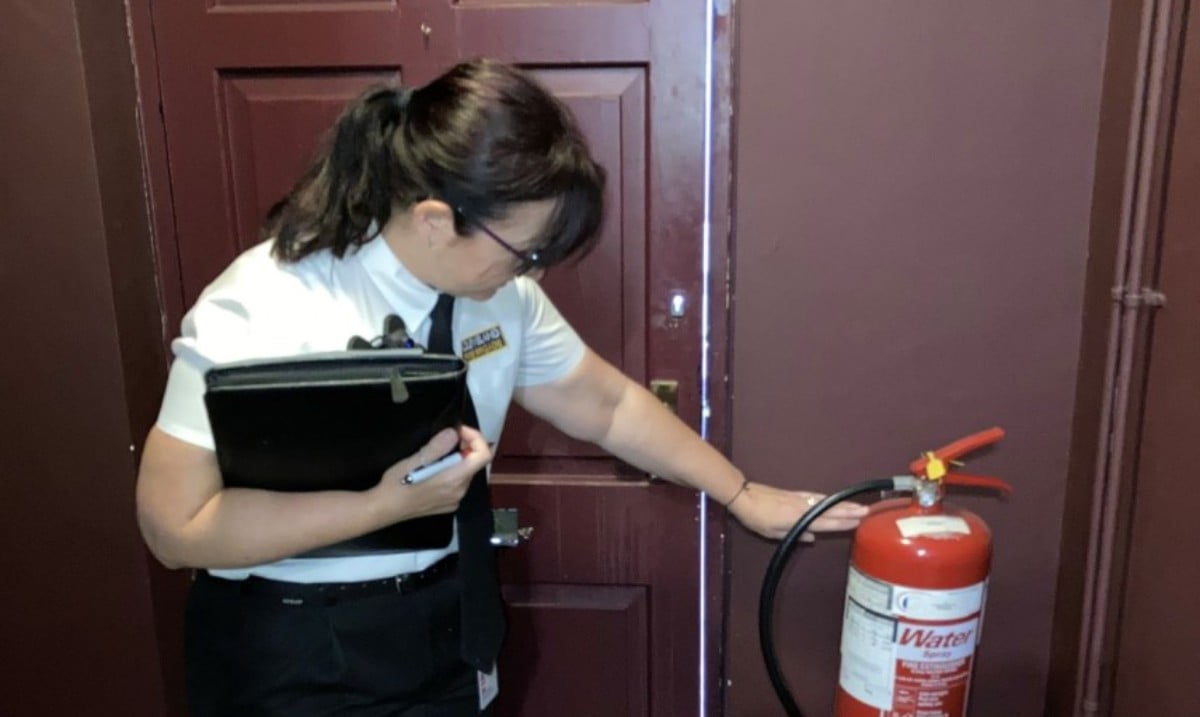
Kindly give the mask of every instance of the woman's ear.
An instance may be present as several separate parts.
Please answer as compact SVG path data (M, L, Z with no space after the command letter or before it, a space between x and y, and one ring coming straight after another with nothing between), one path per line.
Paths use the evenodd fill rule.
M425 199L415 204L411 211L416 229L422 241L426 243L429 248L441 248L450 244L459 238L455 229L454 212L450 206L441 200L433 199Z

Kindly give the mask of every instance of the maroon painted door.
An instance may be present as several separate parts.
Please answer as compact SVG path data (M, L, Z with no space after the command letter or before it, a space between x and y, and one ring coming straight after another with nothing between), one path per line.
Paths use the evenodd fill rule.
M526 66L572 108L610 177L607 221L599 248L581 266L552 271L544 286L593 348L638 381L665 379L680 382L679 411L694 426L699 420L701 233L703 207L705 6L703 0L522 4L511 0L414 0L410 2L327 0L163 0L152 4L176 237L163 237L164 277L179 276L179 286L164 286L167 307L185 307L238 252L256 243L258 219L293 180L340 107L369 81L397 78L407 84L423 83L458 58L488 55ZM654 482L589 446L574 442L517 410L510 419L494 475L494 504L519 509L523 524L534 528L531 541L502 555L502 573L511 616L510 636L502 661L500 715L653 716L697 715L699 689L699 566L698 501L692 492ZM668 317L669 300L681 291L691 309L681 318Z
M1200 514L1200 492L1197 485L1200 454L1195 447L1200 431L1200 265L1200 136L1195 129L1200 126L1200 14L1193 10L1188 17L1179 81L1173 137L1171 141L1157 288L1167 296L1167 305L1155 311L1135 484L1128 564L1115 651L1115 676L1110 716L1141 715L1184 717L1200 714L1200 693L1195 686L1196 645L1200 640L1200 617L1197 613L1197 592L1200 588L1200 533L1196 528L1196 516Z

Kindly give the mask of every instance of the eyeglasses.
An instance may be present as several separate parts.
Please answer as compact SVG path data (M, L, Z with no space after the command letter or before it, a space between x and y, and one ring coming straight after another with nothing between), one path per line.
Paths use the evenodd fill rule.
M523 251L516 248L480 221L472 219L459 207L456 211L474 226L479 229L515 257L519 262L515 273L519 276L539 268L544 268L544 258L539 250L531 250Z

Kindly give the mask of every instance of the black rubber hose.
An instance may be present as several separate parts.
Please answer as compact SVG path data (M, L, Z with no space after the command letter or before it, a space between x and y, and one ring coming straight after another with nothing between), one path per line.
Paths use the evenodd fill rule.
M792 528L776 548L764 578L759 601L759 633L762 652L773 688L789 717L803 717L780 669L773 638L775 597L783 570L799 539L815 520L836 504L861 494L895 490L897 485L894 479L888 478L864 482L828 496L809 509Z

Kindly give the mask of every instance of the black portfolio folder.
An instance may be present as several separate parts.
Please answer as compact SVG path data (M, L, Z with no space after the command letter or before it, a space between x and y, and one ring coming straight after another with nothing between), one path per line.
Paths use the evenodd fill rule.
M365 490L377 484L386 468L419 450L438 430L461 425L467 366L456 356L426 354L410 348L304 355L292 358L248 361L217 366L206 372L206 404L215 442L217 458L225 485L278 491ZM307 553L303 557L322 557L445 547L452 538L453 515L437 515L401 522L363 536Z

